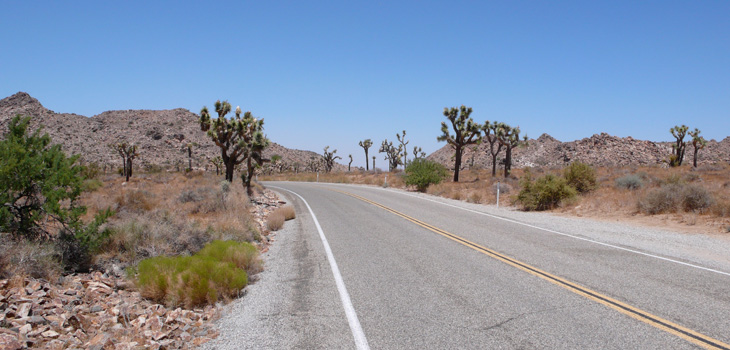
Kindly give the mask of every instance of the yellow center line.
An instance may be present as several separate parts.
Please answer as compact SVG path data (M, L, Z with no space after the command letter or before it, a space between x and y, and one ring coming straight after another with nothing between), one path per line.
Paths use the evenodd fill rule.
M363 201L378 207L405 219L417 225L505 263L567 289L577 294L604 305L631 317L684 339L692 343L708 349L719 349L730 350L730 345L657 316L577 284L495 251L472 242L461 237L392 209L376 202L348 192L331 189L331 190Z

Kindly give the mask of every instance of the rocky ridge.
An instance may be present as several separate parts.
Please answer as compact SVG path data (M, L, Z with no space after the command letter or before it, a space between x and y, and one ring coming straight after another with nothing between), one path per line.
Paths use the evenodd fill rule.
M197 115L186 109L156 110L127 110L107 111L91 117L65 113L57 113L44 107L38 100L23 91L0 100L0 135L4 135L11 119L18 114L32 117L31 128L36 129L41 125L44 132L49 134L54 143L59 143L67 153L80 154L83 161L97 163L111 170L121 167L122 161L119 155L107 145L124 141L138 145L140 156L135 161L135 166L147 167L151 165L156 165L169 168L186 168L188 163L187 144L193 144L193 168L200 169L212 168L208 160L220 155L220 150L200 129ZM322 157L315 152L290 149L276 143L272 142L263 154L267 157L278 154L288 163L300 163L302 168L313 158ZM338 169L346 167L338 163Z

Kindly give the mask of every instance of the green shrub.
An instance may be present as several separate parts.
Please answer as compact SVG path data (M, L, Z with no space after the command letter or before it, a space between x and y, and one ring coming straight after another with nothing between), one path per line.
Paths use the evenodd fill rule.
M131 271L142 296L171 307L178 306L184 306L190 308L214 303L222 298L234 298L248 282L247 272L232 263L207 254L224 252L220 255L224 258L230 257L226 250L216 246L203 254L197 254L193 256L169 257L156 257L143 260L138 264L136 270Z
M103 187L103 182L97 179L87 179L82 181L82 191L85 192L93 192L97 190L102 187Z
M415 185L418 191L423 192L427 189L429 185L439 183L448 176L448 170L441 164L431 161L423 159L417 159L409 163L405 170L404 182L408 185Z
M555 208L562 201L576 196L577 192L573 187L569 186L564 178L550 174L544 175L533 182L529 172L525 172L525 176L521 182L521 189L517 197L517 201L522 204L524 209L529 211L534 210L545 210Z
M590 165L579 162L574 162L564 169L564 173L563 175L567 183L580 193L588 192L593 190L597 187L595 170Z
M254 274L260 272L262 268L258 250L254 245L246 242L226 241L217 240L208 244L200 251L195 255L210 257L221 261L233 263L237 267L245 270L250 274Z
M642 178L638 175L627 175L616 179L615 182L616 187L625 189L634 190L640 189L643 185Z
M16 240L50 240L56 237L55 242L60 246L64 256L63 260L70 270L84 270L87 266L89 251L103 237L97 230L111 214L98 216L91 225L85 226L80 218L86 212L86 208L77 204L77 200L83 189L84 176L97 176L89 172L89 168L77 164L78 155L67 157L62 151L60 145L52 145L48 134L40 135L40 129L28 134L30 119L17 116L9 123L9 132L4 140L0 141L0 232L7 232Z

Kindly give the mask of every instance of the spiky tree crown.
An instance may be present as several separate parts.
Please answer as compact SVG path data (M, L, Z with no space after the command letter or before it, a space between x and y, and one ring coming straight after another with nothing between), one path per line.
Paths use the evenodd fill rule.
M694 131L690 131L688 132L689 134L692 138L692 142L693 146L699 149L701 149L705 147L707 143L706 139L704 139L704 137L700 135L701 131L695 127Z
M450 108L444 108L443 115L451 122L454 134L450 134L448 125L444 122L441 123L441 130L443 134L436 139L440 142L444 141L453 146L462 146L478 142L481 135L480 125L474 121L470 116L473 111L471 107L466 107L463 105L458 109L454 107Z
M372 143L371 139L367 139L363 141L360 141L359 143L360 147L362 147L367 150L368 149L373 145L373 141Z

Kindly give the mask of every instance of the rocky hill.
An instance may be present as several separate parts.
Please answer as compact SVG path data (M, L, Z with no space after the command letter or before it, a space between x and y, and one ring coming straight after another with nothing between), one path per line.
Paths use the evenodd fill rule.
M568 142L562 142L545 133L536 139L529 139L527 147L519 147L513 151L513 167L561 167L572 161L578 161L598 166L615 166L664 164L671 152L671 144L667 142L655 142L635 139L631 137L622 138L603 133L579 140ZM698 153L698 163L707 163L730 162L730 136L720 141L710 140L705 148ZM471 147L465 151L462 166L467 169L470 165L473 153L475 167L486 168L491 168L491 157L489 153L489 143L479 145L475 154ZM453 168L453 151L450 146L446 145L427 157L448 167ZM692 162L692 148L688 145L685 157L685 162ZM498 157L498 162L504 155L504 150Z
M45 108L38 100L23 91L0 100L0 135L4 135L11 119L16 115L31 116L31 129L43 126L43 131L50 135L54 143L59 143L67 153L80 154L84 161L97 163L110 169L121 167L121 157L107 145L124 141L137 145L140 155L134 164L144 167L155 165L172 168L179 167L186 167L188 162L186 148L189 143L193 143L193 168L204 169L208 164L208 160L220 155L220 150L200 129L197 115L186 109L158 110L128 110L108 111L92 117L87 117L75 114L57 113ZM319 159L320 155L313 152L290 149L273 142L264 153L268 157L275 154L281 155L284 161L291 164L299 163L303 169L313 157ZM338 164L338 169L343 169L344 165Z

